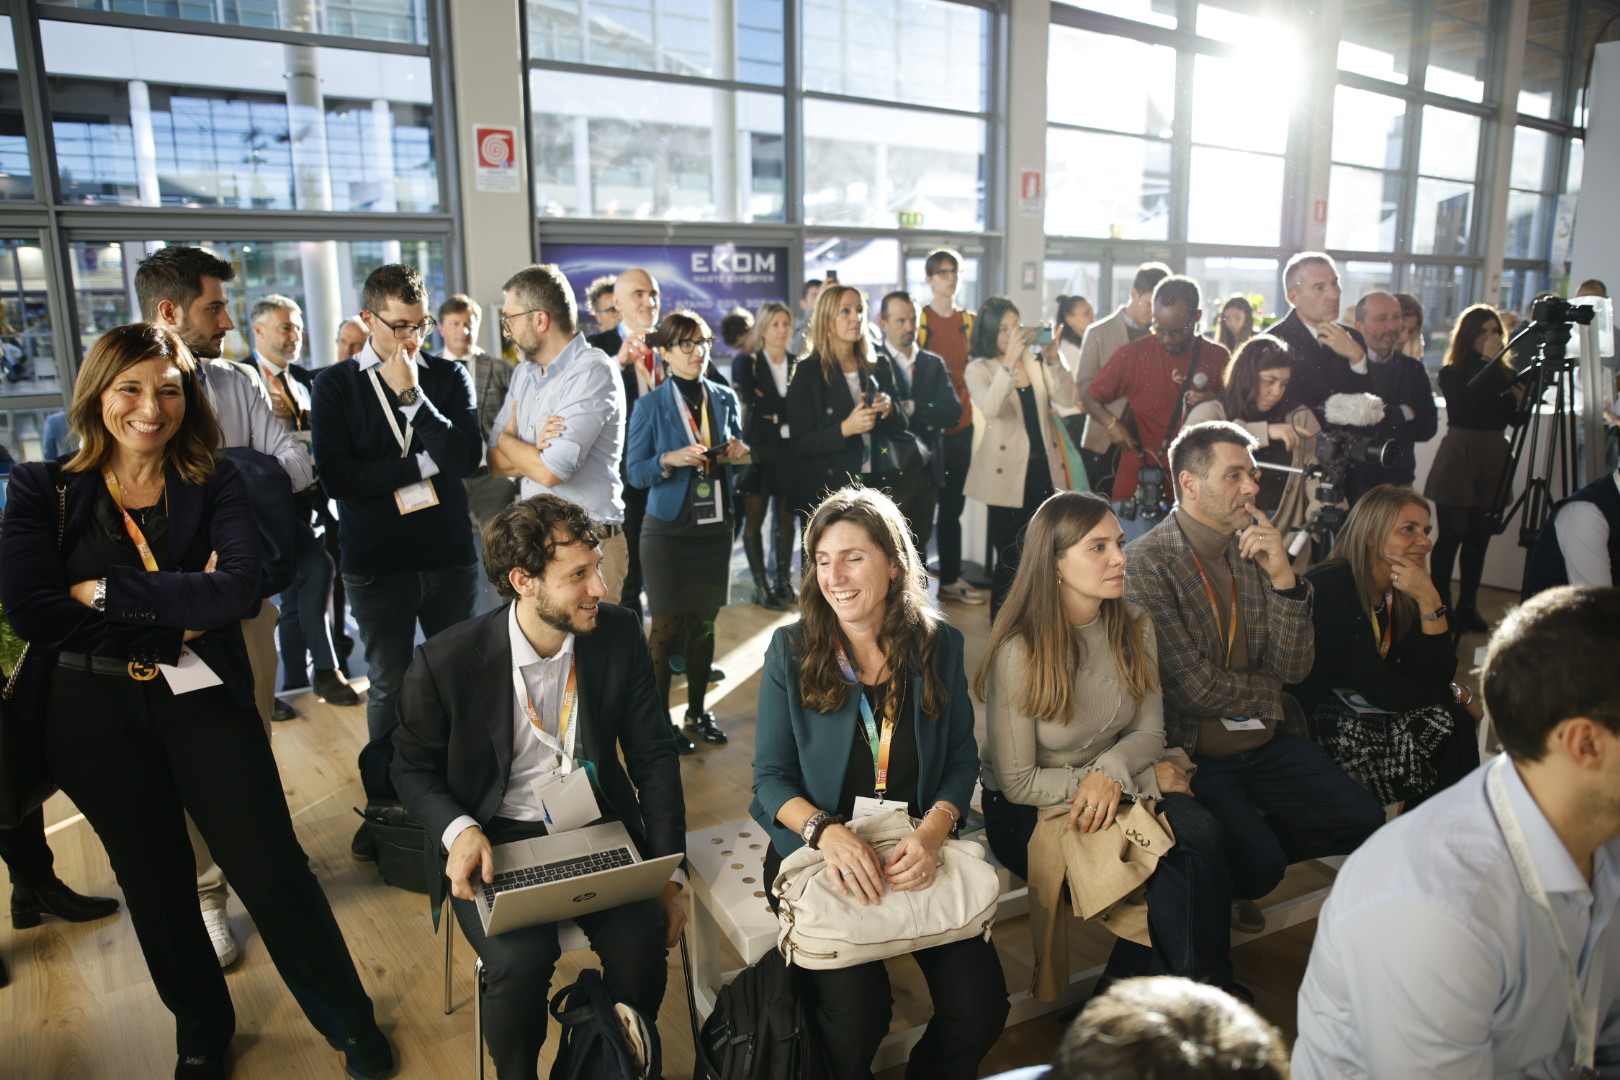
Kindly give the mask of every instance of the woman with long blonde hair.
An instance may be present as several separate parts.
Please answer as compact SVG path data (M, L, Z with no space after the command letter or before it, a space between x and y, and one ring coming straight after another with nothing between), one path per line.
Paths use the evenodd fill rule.
M1144 611L1125 599L1125 537L1107 499L1091 493L1062 492L1043 501L1027 525L1018 572L992 631L973 689L987 707L987 736L981 777L987 838L998 859L1020 877L1029 877L1028 845L1041 809L1069 805L1068 826L1089 834L1108 830L1126 799L1158 799L1176 835L1176 846L1161 858L1146 887L1152 956L1122 937L1110 962L1110 974L1175 974L1222 986L1232 985L1229 948L1232 887L1221 826L1193 797L1183 756L1167 761L1154 627Z
M1377 485L1362 495L1350 512L1334 543L1335 558L1308 571L1314 594L1315 660L1305 681L1289 690L1311 717L1313 733L1331 757L1370 788L1386 804L1425 798L1457 781L1479 763L1473 725L1481 713L1470 692L1452 682L1458 664L1446 608L1428 569L1431 518L1427 501L1409 486Z

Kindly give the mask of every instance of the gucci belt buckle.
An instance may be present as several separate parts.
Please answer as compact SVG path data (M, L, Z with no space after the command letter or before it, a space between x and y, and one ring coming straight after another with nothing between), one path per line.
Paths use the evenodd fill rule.
M152 681L158 674L158 666L154 663L147 661L130 661L127 665L128 674L134 681Z

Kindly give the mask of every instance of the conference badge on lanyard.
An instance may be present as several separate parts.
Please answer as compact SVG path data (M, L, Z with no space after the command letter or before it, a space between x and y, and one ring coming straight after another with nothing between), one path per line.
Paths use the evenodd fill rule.
M694 523L700 525L723 521L723 509L720 502L719 481L718 475L711 474L711 466L706 462L696 473L690 488L690 495L694 516ZM707 394L700 406L701 416L701 426L694 417L691 409L683 396L677 392L675 396L683 411L683 417L689 432L695 441L707 448L714 447L715 441L710 425L710 410L707 406Z
M837 648L837 658L842 674L858 697L862 723L873 758L874 768L874 793L873 797L859 796L854 800L852 818L858 819L891 812L905 812L905 803L891 804L886 802L886 796L892 743L898 720L893 691L886 696L883 720L880 727L862 683L858 679L842 645Z
M404 486L394 492L396 507L402 516L440 504L431 478L425 478ZM413 426L407 421L402 430L396 419L393 408L384 393L377 371L375 366L367 371L389 426L401 448L401 458L409 457L409 448L414 436Z

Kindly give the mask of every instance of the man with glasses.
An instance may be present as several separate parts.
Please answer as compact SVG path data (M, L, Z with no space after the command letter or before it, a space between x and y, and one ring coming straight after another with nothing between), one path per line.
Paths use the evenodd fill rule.
M462 364L421 351L435 324L428 314L428 291L417 269L392 263L375 269L363 285L361 318L370 335L356 357L324 370L315 381L313 427L318 470L325 491L339 502L342 581L364 645L370 680L367 711L369 743L360 756L361 777L370 800L395 801L389 770L398 699L419 623L427 638L473 615L477 590L477 561L464 481L479 468L482 444L469 376ZM351 848L357 859L375 858L375 845L364 825Z
M1258 492L1253 436L1233 422L1214 421L1186 427L1169 447L1168 462L1178 498L1173 512L1128 549L1125 595L1151 616L1156 634L1166 746L1184 748L1197 766L1195 785L1176 765L1158 765L1160 789L1192 795L1219 819L1227 837L1228 868L1240 910L1233 924L1253 931L1265 925L1252 901L1275 889L1290 862L1351 852L1385 820L1377 799L1310 742L1278 731L1286 714L1300 712L1282 688L1305 679L1315 658L1311 582L1296 576L1280 532L1253 503Z
M614 300L616 277L612 275L604 275L593 280L587 288L587 301L596 324L598 333L608 333L616 330L620 321L620 316Z
M961 516L965 507L964 487L971 460L974 412L965 378L974 315L955 306L960 277L961 257L946 247L932 252L925 261L925 272L932 296L918 313L916 347L934 353L943 360L960 408L959 419L940 433L936 452L939 458L936 538L941 599L977 605L987 602L984 594L960 579L962 543Z
M512 376L509 393L495 420L488 444L491 475L520 477L520 499L547 492L580 506L592 517L601 536L601 570L607 603L620 603L631 557L625 532L626 500L620 469L625 432L626 397L619 367L602 349L589 345L579 329L573 290L556 265L531 265L513 275L503 287L502 330L516 344L522 359Z
M1081 395L1081 405L1121 451L1111 498L1128 542L1146 534L1162 518L1162 506L1173 499L1166 449L1191 408L1219 392L1229 356L1224 348L1197 335L1200 300L1199 288L1191 278L1170 275L1154 287L1152 333L1118 348ZM1146 487L1138 497L1142 467L1161 469L1162 502L1151 498ZM1125 399L1135 421L1115 415L1105 403Z

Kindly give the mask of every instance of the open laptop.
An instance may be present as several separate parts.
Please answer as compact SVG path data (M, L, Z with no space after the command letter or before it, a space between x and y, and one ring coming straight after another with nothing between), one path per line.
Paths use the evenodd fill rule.
M475 901L487 936L540 924L553 922L656 897L684 856L674 854L643 862L622 823L615 821L492 847L496 880L475 890Z

